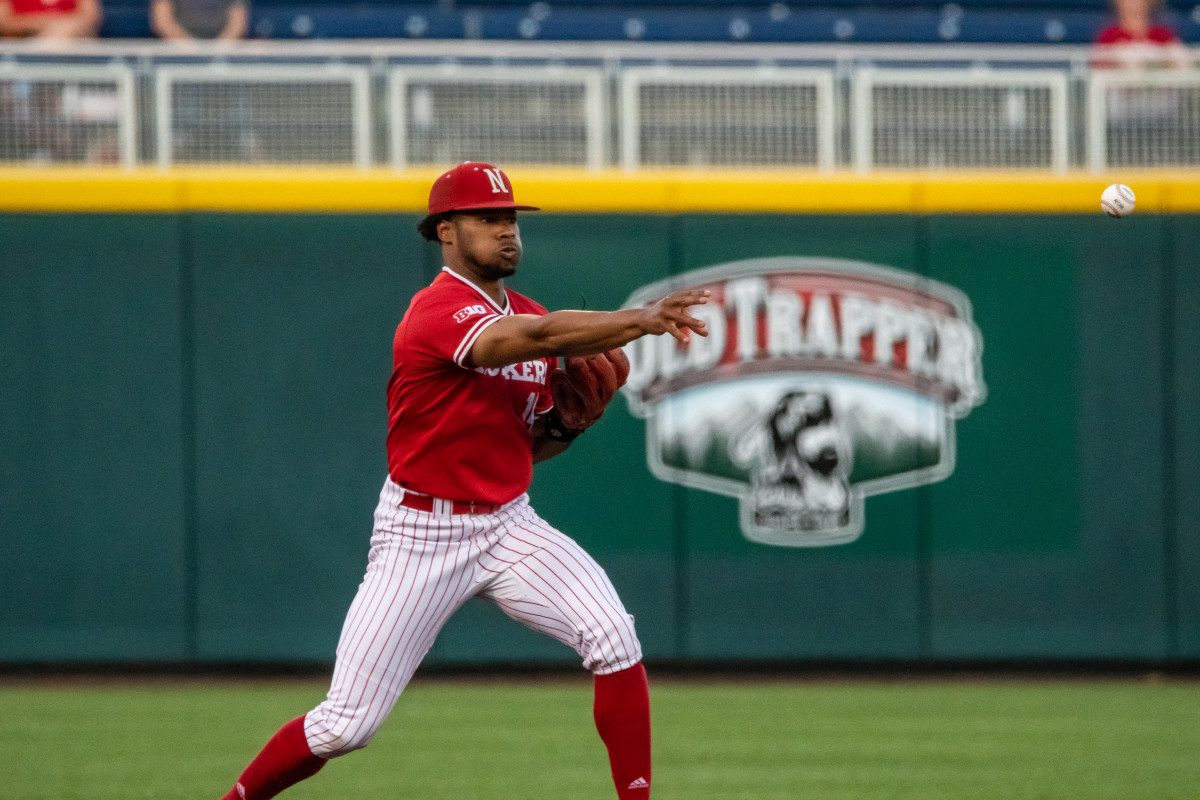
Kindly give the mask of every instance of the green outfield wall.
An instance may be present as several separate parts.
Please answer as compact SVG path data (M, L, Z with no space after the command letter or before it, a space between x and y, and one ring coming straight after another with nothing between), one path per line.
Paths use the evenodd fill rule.
M956 423L954 472L938 482L865 498L865 529L855 542L829 547L777 547L751 542L740 532L737 499L658 479L647 464L646 427L622 399L566 455L538 467L530 496L543 516L576 538L606 567L638 623L651 659L1043 660L1070 659L1182 661L1200 656L1200 214L1145 212L1115 223L1097 212L1084 214L950 213L823 214L621 213L530 214L521 219L527 254L513 286L553 308L616 308L639 286L710 265L780 255L868 261L955 287L968 297L981 338L986 399ZM0 213L0 662L143 661L328 661L365 564L372 512L385 472L386 395L392 334L410 296L439 268L438 255L415 234L416 213L251 213L167 210L124 213ZM441 634L429 663L574 662L575 655L472 600Z

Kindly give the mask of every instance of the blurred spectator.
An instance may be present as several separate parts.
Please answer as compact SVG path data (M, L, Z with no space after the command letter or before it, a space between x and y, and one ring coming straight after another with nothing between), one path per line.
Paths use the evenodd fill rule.
M1173 30L1165 24L1155 24L1155 16L1161 5L1161 0L1111 0L1117 16L1117 23L1102 30L1096 40L1106 55L1096 66L1135 68L1151 66L1165 66L1186 67L1189 61L1187 52Z
M169 40L215 39L224 40L242 39L246 36L249 25L249 14L246 0L152 0L151 11L151 26L157 36Z
M238 87L215 94L201 85L184 84L175 88L172 101L174 135L172 159L177 163L215 163L232 159L245 163L261 163L264 157L257 132L252 88ZM196 40L236 40L246 38L249 26L249 8L246 0L151 0L151 26L156 35L184 46Z
M1160 163L1157 154L1164 143L1188 141L1194 136L1194 119L1188 112L1188 97L1183 87L1163 83L1162 68L1184 69L1189 66L1190 59L1187 51L1170 27L1154 22L1162 0L1112 0L1118 19L1117 23L1103 30L1096 39L1101 56L1092 62L1095 68L1123 69L1132 73L1127 81L1105 86L1104 107L1107 127L1106 138L1110 162L1114 152L1122 152L1121 162L1129 166L1155 166ZM1147 74L1147 70L1159 71L1159 76Z
M100 0L0 0L0 35L12 37L31 37L51 39L68 39L91 38L97 35L102 17Z

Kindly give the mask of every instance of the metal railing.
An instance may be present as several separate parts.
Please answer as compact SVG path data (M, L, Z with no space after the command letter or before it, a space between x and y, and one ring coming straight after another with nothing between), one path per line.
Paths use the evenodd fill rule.
M1131 167L1200 168L1200 71L1195 67L1113 69L1087 47L770 45L496 42L248 42L195 45L185 52L166 43L129 41L47 46L28 42L0 43L0 164L180 165L197 163L411 167L477 159L502 163L593 168L710 167L750 169L962 170L1099 171Z

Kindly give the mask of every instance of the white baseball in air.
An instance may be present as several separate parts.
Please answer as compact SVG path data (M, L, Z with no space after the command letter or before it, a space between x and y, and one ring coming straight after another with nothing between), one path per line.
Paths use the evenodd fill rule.
M1134 212L1136 201L1135 194L1128 186L1121 184L1114 184L1107 187L1103 192L1101 198L1101 209L1112 218L1121 218Z

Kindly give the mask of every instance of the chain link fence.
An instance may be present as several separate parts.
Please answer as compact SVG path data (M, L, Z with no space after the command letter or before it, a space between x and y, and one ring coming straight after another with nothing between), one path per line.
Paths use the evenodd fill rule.
M439 165L466 160L491 160L501 163L602 167L605 163L607 136L604 75L600 70L583 68L511 67L507 68L446 66L439 68L394 68L390 74L391 102L389 120L392 135L391 161L398 169L410 164Z
M178 164L371 165L369 110L369 72L361 67L319 67L274 65L234 70L218 65L164 67L154 72L157 160L163 168Z
M0 69L0 164L81 164L130 166L137 162L135 80L132 69L119 65L64 65L30 64Z
M1088 107L1088 150L1090 167L1097 171L1112 167L1200 167L1200 72L1121 72L1109 70L1097 70L1089 76Z
M829 169L834 167L834 82L831 70L812 69L682 68L665 66L647 70L629 69L620 72L622 164L632 167L652 166L729 167L803 167Z
M1067 113L1068 77L1054 70L881 70L864 68L855 75L855 153L858 170L866 173L875 168L964 169L1029 169L1063 171L1068 167L1069 123Z

